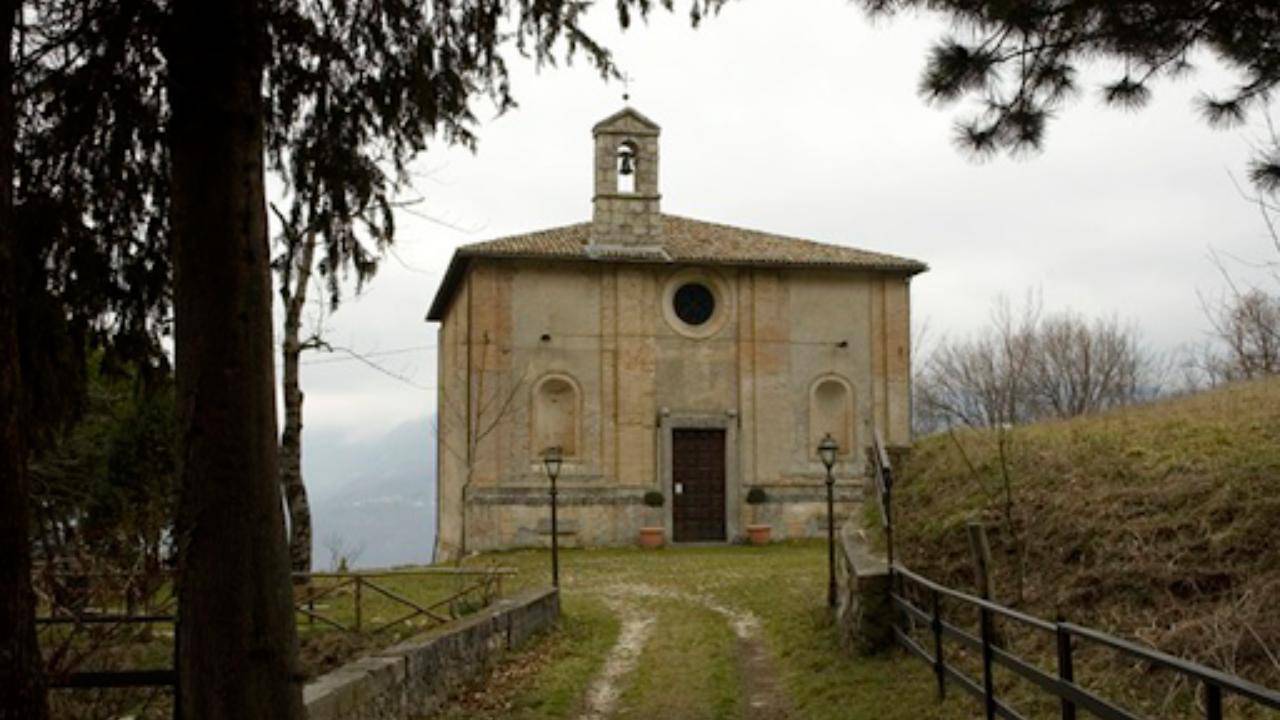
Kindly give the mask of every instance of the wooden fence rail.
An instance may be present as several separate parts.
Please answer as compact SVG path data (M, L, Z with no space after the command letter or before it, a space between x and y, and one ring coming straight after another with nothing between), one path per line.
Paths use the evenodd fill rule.
M294 573L295 586L304 594L300 599L295 596L295 609L306 617L309 624L318 622L343 631L377 633L420 617L427 618L436 624L448 622L455 614L450 610L446 615L440 610L451 608L458 601L477 592L483 605L489 604L493 598L501 596L502 578L516 574L515 570L507 568L476 570L461 568L433 568L424 570L348 573ZM443 599L424 605L387 587L383 580L442 576L474 579ZM366 590L375 593L410 612L371 629L366 628L365 618ZM316 609L317 601L332 597L349 586L352 590L353 618L349 625L335 616L323 614ZM336 580L337 582L318 589L312 584L317 580Z
M479 594L482 606L501 596L502 579L517 574L513 568L425 568L421 569L346 573L330 572L294 574L295 593L301 593L301 597L295 597L295 609L311 623L318 622L343 632L375 634L420 617L426 618L432 626L447 623L455 614L452 609L455 603L473 594ZM127 625L165 624L176 622L172 598L155 612L136 614L115 612L108 602L103 611L57 605L55 593L42 593L42 598L50 608L50 615L36 618L36 624L42 627L70 626L74 628L93 625L110 626L108 631ZM46 682L50 688L124 688L175 687L178 676L173 668L147 670L76 671L51 673ZM466 581L463 586L442 599L427 603L412 599L386 586L386 580L453 576ZM409 611L405 614L370 629L364 621L366 589ZM353 588L353 621L345 624L339 619L316 611L316 601L329 597L348 587ZM334 583L316 591L315 580L328 580ZM112 573L85 573L84 577L108 577ZM58 571L57 577L73 577L77 573Z

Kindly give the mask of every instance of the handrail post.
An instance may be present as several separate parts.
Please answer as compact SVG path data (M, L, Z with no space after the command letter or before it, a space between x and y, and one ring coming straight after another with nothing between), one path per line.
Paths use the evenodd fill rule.
M1071 635L1063 624L1063 620L1060 616L1056 628L1059 678L1063 683L1074 684L1074 677ZM1063 695L1060 702L1062 720L1076 720L1076 707L1073 701Z
M994 720L996 716L996 701L994 687L992 638L993 632L991 611L985 606L981 606L980 611L981 637L985 711L985 717L989 720Z
M315 622L314 616L315 606L313 580L309 575L305 586L306 600L308 609L307 620L308 627L313 627Z
M355 631L359 634L362 630L362 580L360 574L353 575L355 580L354 601L354 621Z
M883 445L882 439L877 432L874 438L876 462L879 473L878 479L883 490L883 507L885 526L886 546L889 586L893 587L895 561L892 504L892 488L894 483L893 472Z
M946 694L945 680L946 676L946 667L943 652L943 628L941 614L941 604L940 593L934 588L931 592L932 600L932 618L931 627L934 637L934 668L937 682L939 701L945 700Z
M1223 715L1222 702L1222 695L1221 688L1212 682L1206 681L1205 685L1206 691L1206 717L1210 720L1222 720Z
M892 503L892 487L893 483L892 470L885 468L882 474L882 482L884 489L884 504L886 527L885 526L886 538L887 560L890 572L892 573L895 560L894 553Z

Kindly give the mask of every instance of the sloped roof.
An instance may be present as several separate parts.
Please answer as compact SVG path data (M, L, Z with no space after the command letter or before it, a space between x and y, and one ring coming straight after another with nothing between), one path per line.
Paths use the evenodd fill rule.
M635 130L641 130L646 134L655 134L660 132L660 126L652 120L630 106L627 106L610 116L593 125L593 132L599 132L617 128L629 127Z
M913 275L927 270L925 263L899 256L663 214L661 218L663 226L661 247L640 249L590 245L592 223L586 222L500 238L458 248L431 306L427 319L440 321L470 258L534 259L595 262L625 262L651 264L691 264L770 267L801 267L877 271Z

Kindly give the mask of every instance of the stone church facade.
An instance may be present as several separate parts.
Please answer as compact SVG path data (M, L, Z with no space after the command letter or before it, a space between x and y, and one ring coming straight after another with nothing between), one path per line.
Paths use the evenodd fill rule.
M446 559L465 552L549 543L548 481L541 458L546 447L560 447L565 458L559 480L560 530L563 544L616 545L636 543L640 527L663 526L668 541L735 541L750 523L770 523L774 539L825 535L825 471L815 448L827 432L838 442L837 514L855 511L865 479L865 449L876 431L894 448L910 444L909 282L926 266L910 259L662 214L659 189L659 126L629 107L595 125L594 213L587 222L459 247L431 306L427 319L439 323L437 558ZM745 498L753 486L765 490L765 503L748 505ZM647 491L660 491L665 503L656 509L643 503Z

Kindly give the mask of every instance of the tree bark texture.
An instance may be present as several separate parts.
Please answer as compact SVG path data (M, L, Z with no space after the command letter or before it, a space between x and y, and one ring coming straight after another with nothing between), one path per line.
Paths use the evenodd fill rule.
M17 238L14 232L13 192L16 127L12 52L15 32L16 0L0 0L0 35L4 42L0 65L0 720L41 720L47 716L42 664L34 624L35 598L31 582L29 498L30 487L26 469L26 452L20 413L21 376L19 363L17 321Z
M264 185L264 104L262 86L266 41L264 12L260 0L177 0L166 40L172 113L169 128L173 251L176 370L181 456L177 537L179 544L179 611L175 662L179 675L179 702L184 720L259 718L302 720L301 678L278 469L273 360L271 280Z
M300 336L302 312L305 306L307 290L311 276L316 244L316 233L307 232L301 239L302 244L293 273L282 278L281 294L285 310L284 335L282 346L283 373L284 423L280 444L280 478L289 515L289 550L293 573L310 573L312 565L312 526L308 498L301 470L301 457L303 418L302 413L304 396L299 379L299 361L303 346Z

